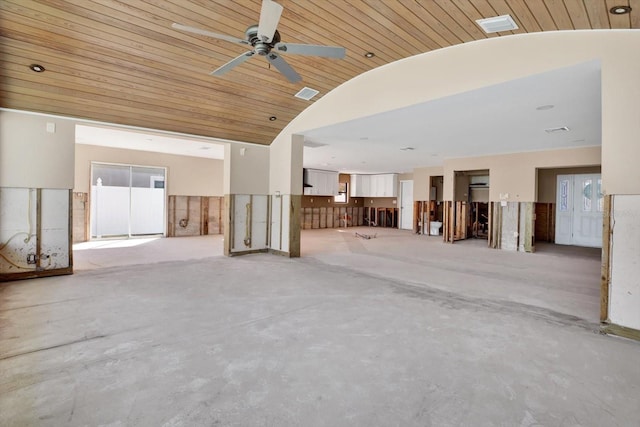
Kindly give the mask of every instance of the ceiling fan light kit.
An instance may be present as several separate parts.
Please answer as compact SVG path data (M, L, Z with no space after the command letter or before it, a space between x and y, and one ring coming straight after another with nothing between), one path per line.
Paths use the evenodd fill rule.
M257 54L262 56L292 83L296 83L302 80L301 76L291 67L279 53L326 57L340 59L344 58L346 50L342 47L324 46L305 44L282 43L277 27L283 10L282 6L272 0L263 0L258 24L250 25L245 32L245 39L238 38L176 23L172 24L173 29L189 32L239 44L251 46L252 50L242 54L213 71L211 75L220 76Z

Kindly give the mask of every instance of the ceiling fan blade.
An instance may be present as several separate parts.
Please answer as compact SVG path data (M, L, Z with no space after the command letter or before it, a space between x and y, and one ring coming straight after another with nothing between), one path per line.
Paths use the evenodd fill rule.
M218 76L222 75L238 65L244 62L250 58L255 54L255 51L250 51L245 53L244 53L228 62L222 66L210 73L212 75Z
M274 52L270 52L266 57L269 62L277 69L292 83L296 83L302 80L301 76L280 56Z
M264 42L269 42L272 40L278 25L283 9L283 7L277 3L271 0L263 0L258 27L258 37Z
M292 54L316 56L335 58L342 59L345 57L345 48L341 47L324 46L316 45L303 44L279 43L275 47L280 53Z
M205 30L176 23L172 23L172 28L179 30L201 35L215 38L235 43L244 44L248 45L249 44L247 40L241 39L231 36L220 34Z

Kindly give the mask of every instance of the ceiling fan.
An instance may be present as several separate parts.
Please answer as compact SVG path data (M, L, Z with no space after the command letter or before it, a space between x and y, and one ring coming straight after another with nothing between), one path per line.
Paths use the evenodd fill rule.
M249 59L256 54L263 56L281 73L293 84L303 79L282 57L279 53L326 57L342 59L345 55L345 48L339 47L285 43L281 42L277 27L283 10L282 6L272 0L263 0L258 24L249 26L245 32L246 39L242 39L176 23L172 23L172 28L179 30L215 38L235 43L251 46L252 50L242 54L213 71L211 75L220 76Z

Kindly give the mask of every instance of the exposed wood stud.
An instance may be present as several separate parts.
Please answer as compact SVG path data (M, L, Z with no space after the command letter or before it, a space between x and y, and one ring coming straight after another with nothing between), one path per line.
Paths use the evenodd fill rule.
M603 202L603 232L601 271L600 311L600 321L604 322L608 321L609 305L609 293L611 273L610 267L611 255L611 242L612 236L611 217L614 202L611 195L605 195Z

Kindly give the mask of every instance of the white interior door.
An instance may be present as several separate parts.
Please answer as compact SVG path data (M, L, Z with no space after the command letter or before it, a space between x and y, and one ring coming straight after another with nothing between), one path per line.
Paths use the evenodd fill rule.
M574 187L574 175L558 175L557 179L556 200L556 216L555 243L560 244L569 245L573 244L572 231L572 223L574 199L573 193Z
M603 200L601 189L601 174L581 174L579 175L559 175L557 179L556 214L556 231L555 242L559 244L597 247L602 247L602 222Z
M588 175L575 175L574 180L574 205L573 228L573 244L579 246L602 247L602 223L603 197L601 191L601 178L600 174L590 174Z
M413 229L413 182L411 179L406 181L400 181L401 188L400 207L401 212L400 217L400 229Z

